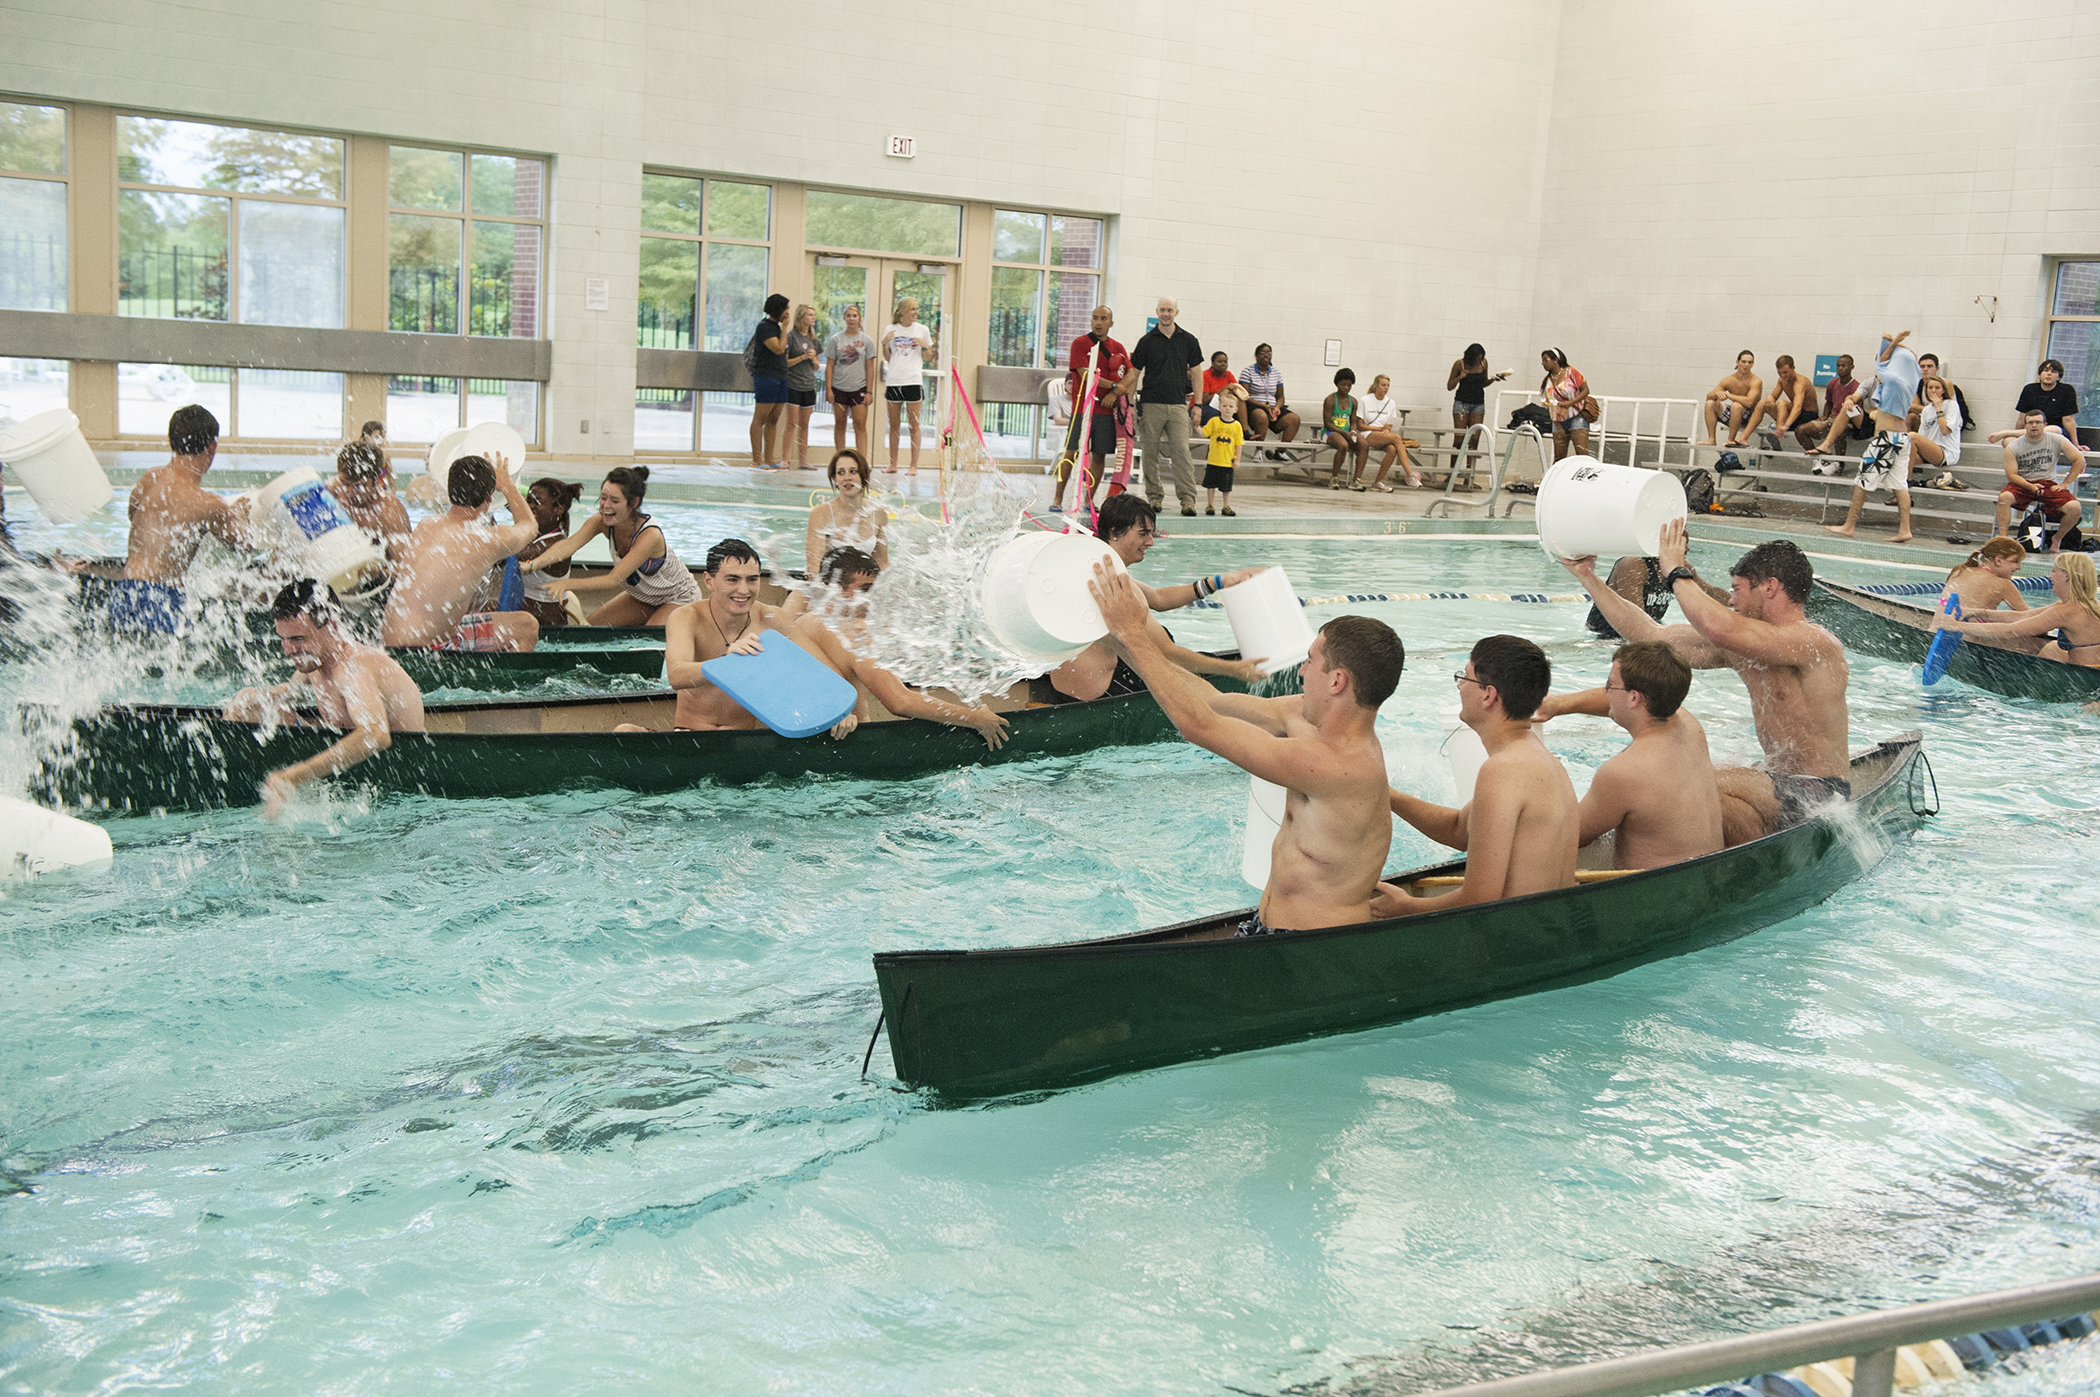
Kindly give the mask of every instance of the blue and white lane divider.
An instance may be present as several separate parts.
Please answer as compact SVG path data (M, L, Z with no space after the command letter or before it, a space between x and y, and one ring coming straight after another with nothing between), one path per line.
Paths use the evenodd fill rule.
M1853 584L1855 590L1882 596L1938 596L1945 583L1913 583ZM2048 577L2020 576L2013 579L2014 585L2023 592L2045 592L2051 590Z
M1440 592L1421 592L1392 594L1342 594L1324 597L1298 598L1301 606L1387 601L1470 600L1535 603L1559 603L1586 602L1590 600L1586 593L1554 594ZM1222 603L1205 599L1188 603L1192 608L1219 609Z

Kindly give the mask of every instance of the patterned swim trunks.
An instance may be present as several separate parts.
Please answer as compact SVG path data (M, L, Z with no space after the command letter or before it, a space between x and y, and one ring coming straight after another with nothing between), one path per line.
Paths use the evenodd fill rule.
M507 648L497 629L496 613L492 612L469 613L463 618L452 635L430 643L426 648L433 651L480 653L500 651Z

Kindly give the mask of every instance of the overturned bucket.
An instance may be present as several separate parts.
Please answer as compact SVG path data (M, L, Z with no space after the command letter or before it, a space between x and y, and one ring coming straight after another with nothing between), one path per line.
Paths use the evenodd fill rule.
M0 459L31 495L43 516L52 523L69 524L85 519L113 499L114 489L80 430L77 417L67 409L55 408L33 415L0 431Z
M982 599L987 623L1004 648L1050 666L1061 664L1107 634L1107 627L1089 589L1095 564L1105 560L1118 572L1126 570L1114 551L1091 534L1034 531L1011 540L994 553L983 584Z
M338 596L358 593L384 571L385 555L380 545L351 519L314 470L302 467L278 476L256 494L254 507L261 531L303 574L324 581Z
M1305 661L1315 634L1283 568L1270 566L1245 581L1220 590L1215 596L1225 611L1242 658L1261 660L1262 673L1272 674Z
M1554 464L1541 479L1535 510L1541 547L1554 558L1656 556L1661 528L1672 520L1683 520L1688 512L1683 486L1676 476L1663 471L1605 464L1591 457L1571 455Z

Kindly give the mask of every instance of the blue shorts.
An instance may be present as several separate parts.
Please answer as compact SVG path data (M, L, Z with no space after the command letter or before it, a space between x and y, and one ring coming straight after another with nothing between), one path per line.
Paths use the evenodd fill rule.
M1554 423L1555 431L1570 435L1579 431L1588 431L1592 425L1587 418L1579 414L1572 414L1566 420Z
M1454 413L1463 416L1468 416L1478 414L1484 414L1485 405L1484 400L1479 402L1469 402L1454 398L1453 405Z
M789 402L789 393L785 379L754 376L753 381L754 386L755 402L759 404L785 404Z
M109 583L108 612L111 626L119 631L172 634L181 630L185 609L185 595L177 588L161 583L124 579Z

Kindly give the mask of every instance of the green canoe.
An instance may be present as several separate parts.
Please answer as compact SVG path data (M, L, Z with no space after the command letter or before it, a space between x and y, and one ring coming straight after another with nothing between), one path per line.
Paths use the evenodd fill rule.
M345 774L347 783L454 798L511 798L582 786L663 792L707 781L729 784L808 776L898 780L971 765L1083 754L1093 749L1164 741L1175 732L1147 693L1049 705L1034 703L1024 683L993 704L1011 723L1007 742L993 753L976 731L922 720L887 718L865 724L846 738L787 739L767 730L670 732L676 697L669 690L523 703L492 700L427 705L427 733L396 735L390 748ZM333 729L288 726L262 738L256 724L227 720L211 707L115 704L67 724L49 708L24 703L18 718L43 757L32 780L39 795L62 804L126 810L211 808L255 804L259 783L269 771L318 753L341 736ZM618 723L635 723L655 730L624 735L611 730Z
M967 951L918 950L875 954L874 966L895 1074L905 1083L960 1100L1063 1087L1144 1069L1382 1025L1615 975L1635 966L1726 942L1798 914L1854 880L1937 805L1917 733L1911 731L1852 760L1853 798L1847 806L1752 842L1684 863L1496 903L1365 924L1238 940L1232 933L1252 908L1131 935L1054 945ZM1463 872L1460 860L1406 873L1397 880ZM1584 864L1608 868L1608 849L1584 849Z
M492 692L529 688L547 680L566 677L583 684L595 678L621 676L661 682L665 655L660 641L654 648L617 648L547 647L525 652L463 653L389 647L387 653L399 662L419 689L458 688Z
M2086 702L2100 697L2100 670L2040 657L2041 639L2025 637L2001 639L1968 634L1956 648L1945 673L1952 678L1999 695L2053 702ZM1808 617L1831 631L1846 647L1880 658L1922 666L1934 635L1934 610L1818 578Z

